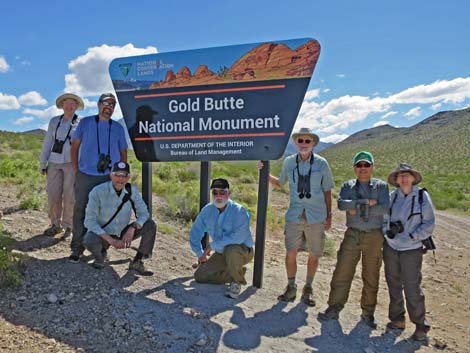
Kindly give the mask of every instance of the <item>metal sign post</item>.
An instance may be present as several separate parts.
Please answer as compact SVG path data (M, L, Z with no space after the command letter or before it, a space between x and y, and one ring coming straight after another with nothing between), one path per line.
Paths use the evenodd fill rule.
M209 203L210 199L210 184L211 166L211 162L201 162L200 173L200 210L207 204ZM205 249L207 245L208 241L208 237L207 232L201 241L203 249Z
M152 163L150 162L142 162L142 193L143 199L147 206L149 211L150 219L152 219Z

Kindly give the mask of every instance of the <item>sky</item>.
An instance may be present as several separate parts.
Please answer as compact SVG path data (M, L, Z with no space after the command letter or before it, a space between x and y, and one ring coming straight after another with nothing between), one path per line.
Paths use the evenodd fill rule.
M108 2L83 0L77 2L24 0L20 3L8 0L3 2L0 26L0 130L23 131L39 128L46 129L49 119L61 113L55 106L55 98L65 92L79 94L85 101L86 109L79 112L82 117L96 113L96 101L100 93L113 90L108 71L109 64L114 58L211 47L310 37L320 42L321 53L298 117L295 127L306 126L313 128L324 142L338 142L357 131L385 124L400 127L411 126L440 111L462 109L470 106L470 27L468 21L470 2L465 0L367 1L302 0L290 1L268 0L206 1L182 0L166 1L152 0ZM112 118L121 118L122 114L118 106Z

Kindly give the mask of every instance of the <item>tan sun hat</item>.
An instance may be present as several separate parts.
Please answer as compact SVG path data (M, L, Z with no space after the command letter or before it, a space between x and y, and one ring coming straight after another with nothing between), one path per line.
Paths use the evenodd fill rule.
M292 135L292 138L295 142L299 136L307 135L312 137L313 143L313 147L315 147L319 142L319 136L312 132L312 130L308 128L304 127L302 127L294 132Z
M412 174L414 178L414 180L412 184L415 185L421 182L422 181L422 177L420 173L414 169L409 165L405 163L400 163L398 167L388 176L388 183L394 186L399 187L399 185L397 182L397 176L401 173L406 172Z
M83 110L84 108L84 103L82 99L78 96L74 94L69 93L65 93L57 98L56 101L56 107L62 110L64 101L68 99L72 99L76 101L78 106L77 109L78 110Z

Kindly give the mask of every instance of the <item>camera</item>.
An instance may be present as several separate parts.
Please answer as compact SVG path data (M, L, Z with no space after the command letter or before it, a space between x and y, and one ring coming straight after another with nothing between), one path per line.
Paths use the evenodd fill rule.
M404 227L403 223L399 220L395 222L390 222L389 228L390 229L386 231L386 234L388 238L392 239L398 234L403 232L404 231Z
M63 152L63 148L65 141L63 141L56 139L54 143L52 148L52 152L60 154Z
M369 218L369 208L370 208L369 204L363 203L357 203L356 206L356 210L357 212L364 222L368 222Z
M110 169L111 159L109 155L106 155L102 153L99 155L99 159L97 165L97 170L99 173L103 173Z

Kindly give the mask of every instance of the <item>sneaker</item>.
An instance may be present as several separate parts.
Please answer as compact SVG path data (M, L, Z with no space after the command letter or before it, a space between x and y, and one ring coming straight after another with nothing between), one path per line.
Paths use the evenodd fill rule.
M235 299L240 295L241 289L241 285L235 282L232 282L229 287L227 291L225 292L225 296L230 298Z
M404 330L406 327L406 323L405 321L401 321L395 320L387 323L386 328L388 330Z
M69 237L72 233L72 229L70 227L66 227L64 234L62 238L64 238L64 239Z
M52 226L44 231L43 235L51 237L53 237L58 234L62 232L63 230L64 229L60 226L56 225L52 225Z
M69 256L69 259L68 257L69 262L77 264L80 262L80 255L73 253Z
M416 329L412 336L413 340L421 342L427 340L427 332L430 330L430 326L416 325Z
M377 327L377 323L375 320L374 315L370 314L362 314L361 317L361 321L371 328L372 329L376 329Z
M318 319L322 321L334 320L338 320L339 318L339 311L336 309L332 307L329 307L323 312L318 313Z
M103 269L105 266L103 259L96 259L90 264L96 269Z
M307 306L314 307L316 304L315 300L313 298L313 291L312 287L308 286L304 286L301 299Z
M294 285L287 285L283 294L279 295L277 299L280 301L292 302L293 301L296 299L296 295L297 287L294 283Z
M146 269L143 263L143 261L139 260L137 261L132 261L129 266L129 270L133 270L139 273L140 275L145 276L151 276L154 274L153 272Z

